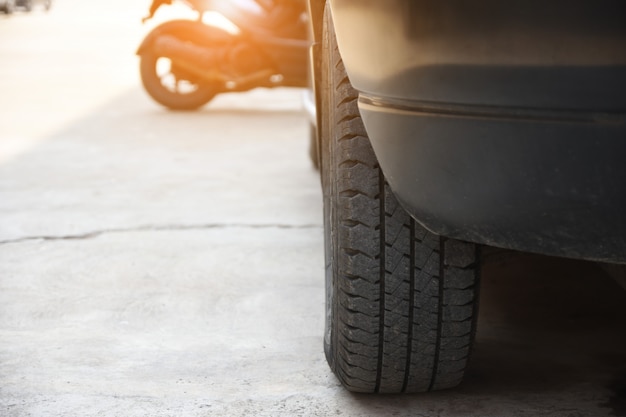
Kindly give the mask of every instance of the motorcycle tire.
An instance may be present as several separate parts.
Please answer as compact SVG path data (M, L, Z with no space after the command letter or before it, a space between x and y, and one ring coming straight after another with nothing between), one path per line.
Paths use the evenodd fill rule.
M170 66L169 72L163 75L159 74L159 60L164 58L149 52L140 56L140 73L143 86L149 95L158 103L172 110L195 110L207 104L219 91L215 86L193 79L194 77L186 75ZM178 90L179 86L179 82L184 82L187 86L193 89L187 92ZM174 81L174 87L164 84L168 76L170 81Z

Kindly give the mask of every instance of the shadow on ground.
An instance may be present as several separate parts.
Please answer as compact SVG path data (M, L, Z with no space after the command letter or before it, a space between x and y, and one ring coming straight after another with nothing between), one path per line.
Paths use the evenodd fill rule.
M555 416L626 416L626 292L595 263L497 250L486 250L483 264L478 332L471 362L464 383L454 390L411 396L391 396L375 397L351 394L351 400L368 415L397 415L413 408L415 415L528 416L544 415Z

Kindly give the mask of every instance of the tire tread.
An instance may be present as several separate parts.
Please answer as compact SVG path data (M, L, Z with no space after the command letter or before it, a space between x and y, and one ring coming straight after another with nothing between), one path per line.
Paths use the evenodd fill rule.
M328 111L334 127L324 146L329 148L331 173L326 187L334 187L336 217L334 225L336 276L333 280L335 296L333 346L327 346L331 366L342 383L351 391L388 393L419 392L452 387L460 382L468 362L475 330L477 289L475 245L446 239L432 234L414 221L398 203L382 174L359 114L357 93L351 86L332 33L328 30L330 62L328 68L329 88L334 90Z

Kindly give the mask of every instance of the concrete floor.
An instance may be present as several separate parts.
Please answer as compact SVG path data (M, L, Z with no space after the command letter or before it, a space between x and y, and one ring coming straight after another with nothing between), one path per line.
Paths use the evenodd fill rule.
M169 113L152 102L139 87L134 49L147 29L138 23L149 1L113 0L99 6L75 0L58 0L52 12L19 13L9 18L0 15L0 357L0 417L47 416L567 416L626 416L626 295L596 264L487 250L483 265L481 307L476 347L465 383L455 390L412 396L365 396L346 393L327 369L322 350L323 306L323 256L319 178L307 159L308 126L297 90L258 91L219 97L199 113Z

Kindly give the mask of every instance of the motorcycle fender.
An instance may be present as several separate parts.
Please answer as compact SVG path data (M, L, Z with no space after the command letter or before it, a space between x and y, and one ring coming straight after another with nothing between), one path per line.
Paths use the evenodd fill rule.
M206 25L201 22L188 20L172 20L164 23L156 27L146 36L135 53L141 55L150 50L155 41L161 36L167 35L176 37L182 40L189 40L200 46L212 47L217 44L229 42L235 39L233 35L218 27Z

